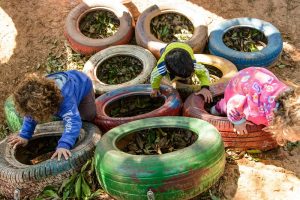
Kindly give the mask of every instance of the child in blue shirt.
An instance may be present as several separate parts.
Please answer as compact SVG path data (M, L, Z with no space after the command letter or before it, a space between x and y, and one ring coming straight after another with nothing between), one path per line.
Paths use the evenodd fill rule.
M27 145L29 139L31 138L37 124L37 122L44 122L49 120L54 115L60 118L64 121L64 131L59 141L55 152L52 156L51 159L58 157L58 161L63 155L67 160L71 155L70 149L74 146L75 142L79 135L82 124L82 120L87 121L93 121L96 115L96 111L95 98L92 83L89 77L83 73L75 70L61 72L51 74L45 77L41 77L35 74L32 74L25 78L17 87L13 94L14 101L17 111L24 116L23 124L20 132L18 136L13 136L8 139L8 143L16 148L19 145Z

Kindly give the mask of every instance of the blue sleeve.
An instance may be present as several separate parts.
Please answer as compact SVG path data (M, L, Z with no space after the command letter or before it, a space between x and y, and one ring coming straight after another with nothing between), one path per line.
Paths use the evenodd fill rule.
M32 136L34 132L35 128L37 124L37 122L32 118L28 116L25 116L23 120L23 122L21 130L19 135L21 135L19 136L25 139L30 139Z
M79 135L81 127L82 127L82 123L81 119L76 103L72 103L74 104L69 104L69 108L63 109L67 111L61 115L64 123L64 131L62 135L62 136L58 142L58 144L57 148L60 148L71 149L74 145Z

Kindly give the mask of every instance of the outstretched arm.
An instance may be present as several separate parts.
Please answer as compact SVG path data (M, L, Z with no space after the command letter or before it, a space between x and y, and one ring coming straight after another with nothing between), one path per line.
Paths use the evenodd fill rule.
M28 144L28 140L32 137L34 131L37 124L37 122L32 118L28 116L25 116L23 120L23 124L19 135L14 135L8 138L8 144L13 146L14 149L18 146L20 145L25 146Z
M198 78L201 83L202 88L203 86L207 86L207 88L210 84L210 81L209 72L205 67L204 65L200 63L196 63L195 65L194 63L195 74Z
M247 100L246 96L242 95L235 95L229 99L227 103L227 117L234 125L234 131L238 134L247 134L247 132L246 125L249 123L246 121L246 117L244 113L244 107Z
M204 98L205 102L207 102L209 103L213 101L213 98L211 93L209 89L210 82L209 73L205 66L199 63L196 63L194 66L195 70L195 74L198 78L201 84L201 90L196 93L196 95L202 95Z
M81 118L76 103L72 103L74 104L69 108L71 109L66 109L66 111L62 116L64 124L64 131L62 135L62 136L58 142L58 145L56 151L52 156L51 158L58 157L59 161L62 155L67 159L71 156L71 154L70 150L74 145L79 135L82 124Z
M246 96L237 94L237 95L232 96L228 101L227 104L227 116L230 121L234 124L240 124L246 121L245 115L244 112L244 106L246 102Z
M157 67L155 67L152 72L151 75L150 81L152 89L151 96L155 97L160 94L159 90L160 84L163 77L162 73L163 74L166 74L167 72L163 70L164 71L160 70L160 72Z
M20 137L28 140L31 139L32 136L34 132L35 128L37 124L37 123L33 118L29 116L25 116L23 119L23 123L19 136L20 134Z

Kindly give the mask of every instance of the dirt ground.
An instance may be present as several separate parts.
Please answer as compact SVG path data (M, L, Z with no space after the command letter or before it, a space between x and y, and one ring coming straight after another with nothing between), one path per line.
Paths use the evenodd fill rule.
M4 101L11 93L15 87L25 74L33 72L45 73L51 62L59 62L61 57L68 55L68 51L63 34L64 21L68 12L81 1L75 0L42 0L36 1L14 0L1 0L0 5L0 109L0 120L1 130L5 130L3 109ZM300 199L300 145L289 151L282 148L261 154L261 159L258 163L245 158L238 160L234 163L228 163L224 174L217 186L212 190L214 195L223 199L238 199L242 200L249 199ZM255 17L272 23L281 31L284 42L284 50L278 62L270 68L280 78L290 80L295 83L300 83L300 39L299 35L300 19L300 0L209 0L193 0L189 2L198 5L198 10L203 13L207 20L209 31L218 23L224 20L239 17ZM185 0L168 0L164 1L144 0L133 0L129 6L135 18L146 8L151 5L159 2L180 3Z

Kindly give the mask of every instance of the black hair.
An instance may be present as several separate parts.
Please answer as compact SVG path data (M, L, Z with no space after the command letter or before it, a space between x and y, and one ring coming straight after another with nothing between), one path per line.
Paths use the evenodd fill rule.
M190 55L186 50L179 48L175 48L166 54L165 59L166 67L169 72L174 75L179 77L186 78L190 76L194 71L194 64L192 59Z

